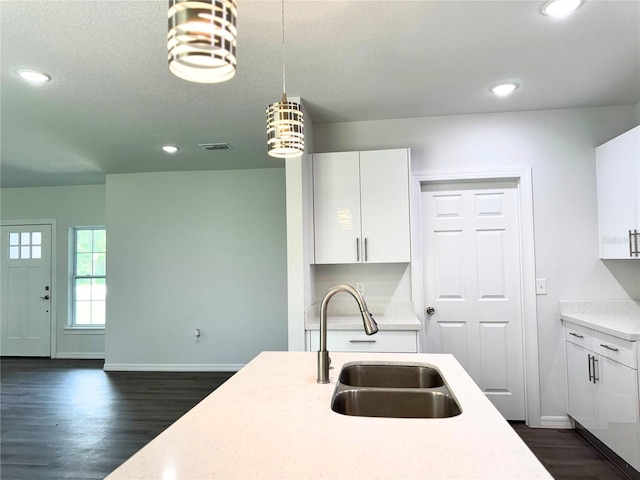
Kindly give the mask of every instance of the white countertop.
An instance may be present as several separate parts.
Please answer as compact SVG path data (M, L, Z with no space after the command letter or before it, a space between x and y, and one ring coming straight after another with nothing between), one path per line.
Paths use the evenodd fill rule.
M606 334L631 341L640 341L640 307L637 302L629 301L620 301L618 302L560 302L560 316L562 320L587 327Z
M378 304L370 302L369 307L380 330L421 330L421 322L413 311L413 306L411 303L403 304ZM363 330L363 322L358 310L355 301L351 304L345 304L341 306L337 303L338 308L334 309L330 307L327 318L327 325L329 330ZM306 330L319 330L319 310L317 306L314 306L307 311L305 327Z
M553 479L533 454L451 355L433 354L332 353L331 384L316 384L316 352L263 352L230 379L111 474L108 479L347 479L525 479ZM337 375L344 362L359 360L424 362L438 367L462 408L462 415L444 419L401 419L346 416L333 412L329 407Z

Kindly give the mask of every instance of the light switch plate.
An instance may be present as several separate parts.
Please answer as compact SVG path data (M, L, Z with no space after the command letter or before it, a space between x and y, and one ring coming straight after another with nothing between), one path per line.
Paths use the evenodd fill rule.
M536 279L536 291L537 295L545 295L547 294L547 290L546 279Z

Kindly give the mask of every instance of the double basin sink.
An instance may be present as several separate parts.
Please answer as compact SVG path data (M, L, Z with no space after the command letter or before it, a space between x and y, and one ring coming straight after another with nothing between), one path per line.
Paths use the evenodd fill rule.
M343 415L371 417L409 418L444 418L458 416L462 411L439 371L435 368L424 364L384 362L351 362L344 365L340 372L331 403L332 410Z

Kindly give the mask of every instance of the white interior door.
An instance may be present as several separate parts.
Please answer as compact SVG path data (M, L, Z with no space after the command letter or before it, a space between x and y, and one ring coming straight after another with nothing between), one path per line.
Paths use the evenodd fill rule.
M0 321L0 353L4 356L50 356L51 314L51 225L1 226L1 259L0 298L2 307Z
M427 351L453 354L502 414L509 420L525 420L523 341L523 309L522 305L518 199L515 181L496 181L442 184L423 184L421 189L422 237L425 305L433 309L433 313L425 315L425 343Z

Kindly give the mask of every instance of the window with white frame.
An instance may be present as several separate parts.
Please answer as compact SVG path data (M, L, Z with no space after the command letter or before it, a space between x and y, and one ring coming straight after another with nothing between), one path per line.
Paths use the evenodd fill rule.
M106 299L106 231L104 227L78 227L73 229L73 269L71 290L73 307L72 326L81 327L104 327L105 323Z

